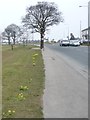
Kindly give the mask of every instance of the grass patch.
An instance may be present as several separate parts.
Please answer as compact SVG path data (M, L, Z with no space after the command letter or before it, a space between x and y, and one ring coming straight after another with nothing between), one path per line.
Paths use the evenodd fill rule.
M2 110L3 118L42 118L43 116L42 107L42 98L44 86L44 66L42 58L42 55L40 50L30 49L33 47L31 46L14 46L14 50L12 51L10 46L5 46L3 47L2 48L2 83L3 87L2 92Z
M82 46L90 46L90 43L83 43Z

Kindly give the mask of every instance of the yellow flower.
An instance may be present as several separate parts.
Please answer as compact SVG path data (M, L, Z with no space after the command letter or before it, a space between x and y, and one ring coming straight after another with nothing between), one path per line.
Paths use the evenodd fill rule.
M15 113L14 109L12 112Z
M3 114L4 115L5 115L4 111Z
M34 54L33 57L38 56L38 54Z
M33 63L33 67L34 66L37 64Z
M11 110L8 110L8 113L11 113Z
M24 95L19 96L22 98L23 96Z
M24 89L27 90L29 88L26 86L24 86Z
M21 96L21 94L18 95Z
M35 54L36 57L38 54Z
M33 60L35 60L35 57L33 57Z
M22 88L23 88L23 86L19 87Z

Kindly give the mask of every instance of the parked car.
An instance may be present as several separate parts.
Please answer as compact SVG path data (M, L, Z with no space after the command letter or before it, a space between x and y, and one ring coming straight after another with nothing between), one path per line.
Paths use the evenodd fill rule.
M69 40L61 40L60 42L60 46L69 46Z
M83 43L88 43L90 41L87 39L83 39Z
M82 46L83 43L83 39L80 39L79 41Z
M78 40L70 40L69 44L71 45L69 46L80 46L80 41Z

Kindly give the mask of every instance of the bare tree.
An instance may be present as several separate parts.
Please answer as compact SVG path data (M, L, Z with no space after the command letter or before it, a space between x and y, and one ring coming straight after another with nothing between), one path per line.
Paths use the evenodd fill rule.
M75 40L75 38L73 34L74 33L70 33L71 38L69 39L71 40Z
M34 32L38 32L40 33L41 43L40 48L42 49L44 46L44 38L45 32L47 29L47 27L49 27L55 24L57 25L58 24L61 22L63 22L62 13L58 11L58 9L55 3L51 2L50 3L48 2L38 2L37 5L28 7L27 10L27 12L25 16L22 20L22 22L23 22L25 26L29 26L27 27L32 29L32 28L36 31Z
M15 44L16 37L20 32L20 27L15 24L11 24L10 26L9 24L2 34L4 36L8 38L8 43L10 46L10 38L11 36L13 40L13 44Z
M8 39L8 43L10 46L10 40L11 30L7 28L6 28L4 32L3 32L5 37L9 38Z
M13 44L15 45L15 41L17 36L20 32L20 27L15 24L12 24L8 26L7 29L9 29L11 32L11 36L13 40Z

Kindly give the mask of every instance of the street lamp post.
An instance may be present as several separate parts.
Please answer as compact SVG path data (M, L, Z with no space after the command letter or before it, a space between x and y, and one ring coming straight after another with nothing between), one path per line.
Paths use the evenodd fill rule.
M88 40L90 40L90 0L88 3L88 6L78 6L81 7L87 7L88 9Z
M80 22L80 40L81 38L81 20Z
M87 6L78 6L81 7L89 7Z
M90 0L88 3L88 40L90 40Z
M68 27L68 37L67 35L69 41L69 25Z

